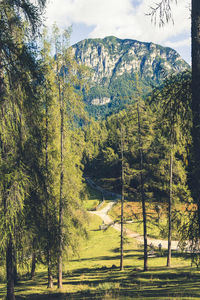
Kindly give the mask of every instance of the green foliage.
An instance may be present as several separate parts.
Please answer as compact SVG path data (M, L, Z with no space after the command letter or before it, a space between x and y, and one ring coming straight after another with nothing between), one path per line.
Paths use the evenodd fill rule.
M44 266L39 265L34 281L24 276L19 286L16 286L16 296L20 298L29 299L33 298L38 299L58 299L67 298L72 299L76 297L80 299L85 297L93 299L98 298L119 299L124 299L142 298L144 297L156 299L160 297L170 299L191 299L198 299L200 292L198 286L200 279L198 270L191 266L188 254L184 253L174 253L173 262L173 268L165 268L166 253L164 252L164 257L160 257L157 250L154 251L156 256L149 259L150 270L147 272L142 272L142 254L139 245L137 245L135 240L129 240L129 244L125 245L124 258L125 269L122 273L119 269L119 251L118 247L119 233L110 227L107 231L102 231L98 230L99 226L102 222L98 216L90 216L89 233L90 239L81 243L81 250L78 256L71 257L70 260L65 262L64 285L62 291L58 291L57 288L47 289L45 285L46 279ZM5 284L0 284L0 297L4 297L5 293Z
M95 117L95 119L106 119L109 115L117 113L122 110L126 108L128 104L129 104L133 101L132 98L133 95L136 94L136 74L134 73L130 74L126 73L117 77L113 77L108 87L104 85L96 85L92 86L87 94L84 94L84 99L86 103L86 109L91 117ZM138 79L140 80L142 93L144 97L151 91L151 84L149 81L148 85L142 76ZM93 105L90 103L93 99L98 98L102 98L107 97L111 99L111 102L107 104L101 106L97 105Z
M172 227L178 230L179 237L181 237L181 230L185 234L183 227L189 220L189 216L186 211L177 210L175 204L179 203L189 204L192 200L188 182L188 168L189 153L188 149L191 142L191 138L190 81L190 76L187 72L178 76L172 77L159 89L155 90L150 98L144 102L141 98L139 102L140 118L140 138L143 154L143 168L142 172L144 184L144 191L148 202L161 203L165 206L168 201L170 188L170 154L173 149L173 184L172 188L173 192ZM124 110L117 114L107 118L107 120L96 124L95 128L98 128L96 132L98 138L95 144L97 147L95 154L86 160L86 167L85 171L91 176L96 178L101 186L119 193L121 192L120 132L121 124L123 124L125 131L124 151L125 167L125 186L126 198L129 200L141 200L140 189L140 152L138 125L137 99L136 95L129 106ZM149 224L156 224L156 220L149 215L147 216ZM167 232L166 228L167 222L160 228L166 236ZM86 147L90 140L89 129L87 133Z
M55 269L58 250L58 222L60 182L60 166L59 157L60 147L59 143L60 137L59 127L61 120L60 113L59 92L55 70L55 65L59 58L55 59L51 55L51 44L46 32L42 37L41 48L37 61L33 48L28 48L22 39L27 38L24 28L13 27L12 38L11 42L16 43L16 51L11 52L10 57L6 57L3 49L0 54L9 67L5 68L2 76L0 64L0 79L2 79L0 88L3 96L1 100L0 127L0 214L1 241L0 249L3 259L8 248L8 241L12 246L13 253L8 253L14 257L15 266L23 266L28 270L31 262L30 258L33 253L36 257L36 263L41 262ZM82 207L81 198L84 193L84 186L82 182L82 150L84 142L80 129L76 131L75 117L85 117L80 90L85 84L84 75L86 71L75 63L72 57L71 50L62 49L65 59L65 65L60 63L59 78L65 102L62 108L65 116L64 131L65 138L64 149L64 184L65 214L63 226L64 236L63 240L67 255L78 249L80 236L86 236L85 226L85 216ZM22 54L24 61L20 63ZM14 278L14 274L8 275Z
M58 166L59 180L58 211L58 234L57 238L59 255L62 255L62 250L66 248L67 256L71 251L75 251L78 247L80 237L86 236L86 231L84 225L85 216L82 208L80 196L83 191L81 164L82 153L81 148L81 144L83 141L80 130L75 131L74 120L76 116L81 118L84 114L84 110L79 88L83 83L83 74L81 69L75 61L72 55L72 49L68 47L69 42L70 30L66 30L61 34L55 24L53 31L53 36L55 51L55 63L56 77L57 97L60 113L56 123L59 133L59 154L60 158Z
M104 119L112 113L116 113L123 109L127 103L130 103L132 95L135 95L136 90L135 83L136 73L138 73L141 89L141 96L143 97L151 92L153 88L158 87L169 75L177 72L177 70L182 70L189 69L189 65L182 60L178 59L179 55L171 48L164 48L161 46L150 43L143 43L138 41L126 39L122 40L112 36L101 39L90 39L82 41L74 45L73 47L77 61L83 63L87 60L87 65L91 66L91 76L88 93L84 93L84 99L87 105L87 110L89 114L97 119ZM104 97L110 98L110 103L101 107L92 104L92 99L100 99ZM167 67L166 64L171 64L171 69ZM131 68L126 72L126 66ZM97 65L94 67L97 61Z

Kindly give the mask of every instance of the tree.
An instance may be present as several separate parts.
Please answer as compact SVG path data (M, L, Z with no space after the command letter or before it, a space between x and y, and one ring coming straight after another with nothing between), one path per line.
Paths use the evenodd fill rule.
M186 202L190 200L190 195L187 182L186 170L188 158L188 149L191 142L191 118L190 75L187 71L185 73L174 76L168 79L162 87L153 94L151 102L156 106L155 110L155 114L157 114L157 125L156 134L160 134L160 130L162 138L159 138L159 143L157 151L158 151L160 158L159 168L162 170L164 165L167 170L168 175L163 178L162 172L160 175L163 182L163 186L168 186L167 196L168 200L168 245L167 266L170 267L171 261L171 243L174 213L174 205L176 201Z
M21 65L25 67L27 63L27 50L27 45L21 44L20 40L25 32L26 38L30 38L31 34L36 34L41 24L41 19L42 13L45 7L46 0L37 0L34 4L27 0L23 1L19 1L15 0L10 2L3 0L0 4L0 12L1 16L0 25L0 83L0 95L3 96L5 91L5 85L4 70L12 66L17 72L16 54L17 56L17 60L20 61ZM24 29L24 21L26 21L26 31L20 29ZM16 28L18 33L16 35Z
M6 250L7 291L7 299L15 299L14 292L14 278L16 245L17 237L16 232L19 227L21 217L23 210L23 203L27 194L28 179L26 169L23 158L24 150L24 144L26 139L24 123L27 115L26 107L27 99L34 88L30 85L30 81L37 77L36 64L31 45L24 42L29 40L30 36L30 31L35 34L40 23L42 11L45 5L45 0L40 0L32 4L28 1L1 1L0 6L0 13L1 17L0 24L0 85L1 107L0 142L2 183L0 193L2 218L0 223L4 225L3 235L4 239L3 245ZM26 26L23 24L26 19Z
M20 234L23 227L21 224L24 208L24 204L28 191L29 181L27 169L24 158L25 146L30 127L26 124L28 113L27 108L27 104L30 100L29 95L33 96L33 86L31 87L30 83L34 81L33 77L30 70L30 65L33 61L33 55L27 52L26 54L27 62L26 69L22 70L24 66L20 66L20 60L18 60L18 54L12 57L15 61L15 66L9 65L9 68L4 70L4 93L1 99L1 122L0 126L1 168L2 183L1 188L1 206L3 214L1 220L1 224L4 224L4 229L2 233L4 236L4 241L3 245L6 249L7 273L7 299L14 299L14 265L16 249L17 235L17 229L19 228ZM33 101L37 99L34 96Z
M124 162L124 145L125 141L124 140L125 136L125 131L122 123L121 128L121 233L120 248L121 252L120 257L120 270L123 270L124 266L123 265L123 254L124 246L123 248L124 240L124 227L123 229L124 221L124 194L125 182L124 173L125 169Z
M146 145L144 147L144 141L148 134L148 129L149 131L150 127L147 120L145 120L145 109L144 104L141 98L141 93L140 88L138 85L138 78L136 75L136 94L135 99L133 99L135 102L136 113L137 125L136 123L137 131L137 141L138 145L137 150L139 154L139 165L140 187L140 194L142 203L143 225L144 248L144 271L148 271L148 255L147 250L148 252L147 245L147 222L146 203L146 197L144 183L145 185L144 177L144 173L145 169L144 164L144 153Z
M198 209L197 210L199 228L198 231L198 235L200 238L200 201L199 197L200 191L200 156L199 152L200 144L200 118L199 120L200 112L200 84L199 86L200 78L200 2L197 0L191 0L191 20L192 26L191 30L192 44L192 113L193 117L192 140L193 144L192 151L193 160L192 165L193 172L192 181L192 193L194 200L197 204ZM172 20L171 8L170 4L174 1L172 0L161 0L155 7L151 7L149 15L151 15L152 19L156 22L156 17L158 13L159 16L160 25L164 25L168 21Z
M59 222L58 227L58 288L62 288L62 277L63 253L64 247L67 243L68 248L72 247L73 248L76 242L75 235L73 240L69 233L75 231L76 235L84 235L85 231L83 228L82 210L79 203L82 186L82 174L80 170L80 159L82 152L80 154L76 153L76 159L75 156L72 138L73 136L75 139L74 128L74 121L76 116L80 117L83 113L83 105L80 93L83 82L83 77L82 70L75 61L72 54L71 48L69 48L69 41L71 29L66 30L61 34L55 24L53 31L53 38L55 50L55 59L56 81L58 93L58 98L60 114L59 119L60 122L59 127L59 136L60 140L59 153L60 157L59 170L60 177L59 184L60 188L59 197L59 207L58 218ZM74 209L76 206L76 212ZM79 211L79 217L77 214Z
M58 149L59 139L59 132L57 123L59 120L59 109L57 101L58 95L56 84L55 72L51 69L54 64L54 58L50 55L51 47L51 42L45 29L42 38L42 48L40 52L41 57L40 62L44 78L42 86L40 88L40 92L43 110L41 112L42 118L41 125L43 136L42 150L43 157L40 168L43 170L43 179L44 183L41 192L41 196L44 208L43 214L44 222L43 228L45 233L43 239L44 239L43 246L48 269L48 288L53 288L53 268L55 264L55 254L57 250L57 240L56 238L58 225L56 213L58 204L58 191L57 186L59 181L58 176L59 162L58 157L59 147Z
M147 253L147 230L146 211L146 198L144 190L143 170L144 169L143 162L143 142L141 136L141 126L142 126L141 122L141 118L140 105L139 100L137 100L137 109L138 127L138 139L140 158L140 187L142 203L143 219L143 227L144 245L144 271L146 271L148 270L147 261L148 256Z
M199 229L198 236L200 239L200 196L199 198L200 192L200 155L199 151L200 145L200 83L199 85L200 79L200 2L197 0L192 0L192 59L192 109L193 123L192 136L193 146L192 150L193 156L193 166L192 164L193 171L193 175L192 194L194 199L197 204L198 208L198 219Z

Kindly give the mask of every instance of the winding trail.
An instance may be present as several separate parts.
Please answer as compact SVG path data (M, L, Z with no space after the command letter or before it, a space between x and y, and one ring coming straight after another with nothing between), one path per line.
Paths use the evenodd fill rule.
M111 225L115 230L120 231L121 229L121 225L113 222L112 218L108 215L108 213L109 211L116 202L117 201L110 201L103 209L96 211L91 211L90 213L98 216L102 218L103 222L107 225ZM159 244L163 245L162 246L162 248L167 249L168 247L168 241L159 239L148 238L148 245L152 244L154 247L158 247ZM126 228L125 229L127 236L136 239L139 243L143 244L143 236ZM178 248L178 241L172 241L172 250L177 250Z

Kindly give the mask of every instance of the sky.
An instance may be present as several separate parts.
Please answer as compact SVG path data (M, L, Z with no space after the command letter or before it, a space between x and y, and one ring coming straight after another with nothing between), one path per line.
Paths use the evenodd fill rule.
M174 24L171 22L162 27L160 27L151 22L151 18L146 14L149 12L150 6L153 6L161 0L75 0L49 0L47 6L45 18L46 18L46 25L50 28L55 21L61 29L72 25L71 45L84 39L91 38L103 38L106 36L115 36L122 39L128 38L145 42L152 42L175 49L188 63L191 63L191 37L190 39L191 26L189 0L178 0L176 5L176 0L171 0Z

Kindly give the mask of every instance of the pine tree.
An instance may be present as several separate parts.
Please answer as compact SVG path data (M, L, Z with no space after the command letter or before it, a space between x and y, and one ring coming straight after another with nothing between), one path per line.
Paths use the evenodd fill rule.
M190 105L189 93L184 89L187 85L187 74L181 74L183 75L176 76L169 79L158 93L157 98L157 107L156 107L158 118L157 117L158 126L156 133L161 130L160 135L162 135L162 139L159 139L159 143L163 152L160 152L160 170L162 170L165 163L165 170L168 170L168 176L164 176L163 181L168 188L168 247L167 266L170 267L171 263L171 246L172 230L173 226L172 222L173 206L175 202L175 198L180 201L187 201L187 197L190 198L189 191L187 185L187 178L184 164L183 157L187 158L188 154L186 149L190 142L191 112L188 108ZM182 187L180 189L180 181ZM167 182L167 177L168 179L168 185Z
M120 250L121 250L120 257L120 270L123 270L124 268L123 260L124 244L124 198L125 190L124 192L125 184L125 180L124 175L125 171L124 160L124 143L125 143L124 139L125 131L123 125L121 125L121 233Z
M134 147L132 151L136 151L137 155L137 160L138 166L137 168L134 161L133 167L134 169L138 168L137 172L139 181L139 190L140 198L142 203L143 225L144 249L144 271L148 271L148 260L147 227L147 215L146 210L147 192L145 187L149 186L147 182L149 176L144 173L148 173L149 166L148 161L149 151L152 138L153 134L152 130L153 126L153 117L150 125L150 118L151 116L150 111L141 98L140 93L140 89L138 85L138 79L136 76L136 86L137 92L135 97L132 101L136 102L130 107L129 115L130 129L132 124L131 143ZM132 136L135 135L135 137Z
M27 172L23 157L24 153L24 146L26 138L26 130L24 125L26 120L26 106L27 100L33 88L30 85L31 77L36 77L36 69L35 58L32 52L31 46L25 43L25 37L27 40L30 36L28 33L29 29L35 32L39 24L41 12L38 6L25 1L22 2L16 1L9 2L5 1L1 1L0 6L1 13L0 30L0 82L1 108L0 135L2 183L0 192L1 206L1 226L4 226L3 235L3 242L2 246L6 251L7 290L7 299L15 299L14 292L14 282L16 267L16 251L18 236L17 229L21 228L21 218L23 214L23 207L28 188L28 180ZM45 1L39 1L38 4L41 4L41 8L44 7ZM25 28L23 18L27 19L27 25Z
M57 91L55 81L55 72L51 69L54 62L50 52L51 51L50 40L48 40L48 36L45 30L43 34L41 54L41 65L43 70L44 78L43 86L41 88L41 94L44 108L43 113L43 133L44 131L43 145L44 149L41 169L44 169L44 190L41 192L44 196L44 223L46 223L45 229L44 244L45 255L48 268L48 287L53 288L53 269L55 254L57 247L57 241L56 236L58 224L56 215L58 195L57 185L59 181L58 176L58 146L56 145L59 137L58 126L56 126L59 119L59 111L57 101Z
M81 71L78 65L73 58L71 48L69 48L70 29L66 30L61 34L56 26L53 27L53 37L55 48L56 84L57 82L58 95L60 110L60 145L59 149L60 153L60 184L59 207L58 243L59 247L58 252L58 288L62 288L62 265L64 244L67 244L69 248L74 246L72 238L69 242L69 231L73 232L75 228L76 235L80 231L79 233L85 233L82 229L81 215L77 216L74 208L75 206L80 215L81 213L81 206L78 204L80 195L81 187L80 181L82 181L80 169L80 164L74 156L74 150L72 140L75 115L79 116L83 114L83 107L81 99L80 92L82 82L79 77ZM65 216L69 217L66 221ZM76 89L77 85L80 89ZM76 240L74 236L74 244ZM66 212L64 217L64 211ZM79 159L80 156L76 157Z

